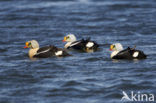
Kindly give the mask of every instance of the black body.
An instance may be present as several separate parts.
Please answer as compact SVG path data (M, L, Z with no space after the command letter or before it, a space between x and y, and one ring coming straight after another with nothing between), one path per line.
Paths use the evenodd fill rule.
M70 49L71 48L76 50L85 51L86 53L87 49L88 49L96 51L98 49L99 45L94 41L90 41L90 38L89 38L85 40L84 39L77 41L74 42L70 45L72 46L70 46L66 49ZM95 44L93 46L89 48L87 47L86 46L88 42L91 42Z
M128 47L127 49L120 51L117 55L112 58L113 59L146 59L147 56L143 53L143 51L132 49L134 48L130 48ZM133 55L135 52L139 52L139 55L137 57L133 57Z
M58 51L63 51L62 55L59 55L63 57L64 56L70 56L70 54L69 54L64 50L60 48L58 48L52 45L44 47L43 47L38 50L37 53L38 54L36 54L32 57L39 58L47 58L53 56L57 56L54 54Z

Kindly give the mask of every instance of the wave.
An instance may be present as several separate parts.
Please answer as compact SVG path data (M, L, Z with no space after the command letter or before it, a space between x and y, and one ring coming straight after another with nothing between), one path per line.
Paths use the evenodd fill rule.
M34 2L36 3L29 2L31 3L27 3L16 5L16 8L24 9L25 8L35 8L33 9L38 8L43 8L55 6L69 6L78 4L85 5L94 5L92 6L96 5L94 6L110 5L120 5L118 4L122 5L129 4L129 2L125 1L114 1L116 2L108 1L98 1L84 0L78 0L74 1L62 1L50 2L52 1L48 2L50 1L44 2L36 2L38 3Z

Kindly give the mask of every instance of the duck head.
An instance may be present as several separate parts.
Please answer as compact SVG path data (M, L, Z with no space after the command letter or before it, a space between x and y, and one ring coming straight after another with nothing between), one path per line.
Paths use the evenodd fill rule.
M23 48L31 48L32 49L39 48L39 45L37 41L35 40L30 40L32 41L28 41L25 43L25 47Z
M119 51L123 50L123 46L119 43L115 43L115 44L110 45L110 51Z
M69 34L63 38L65 39L61 41L65 42L72 42L76 41L76 38L74 34Z

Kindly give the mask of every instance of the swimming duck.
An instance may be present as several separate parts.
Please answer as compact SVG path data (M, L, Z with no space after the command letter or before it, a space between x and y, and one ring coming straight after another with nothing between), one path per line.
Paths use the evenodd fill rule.
M67 49L73 49L82 51L87 52L93 52L97 50L99 46L96 42L90 40L90 38L89 38L85 40L84 39L80 40L77 41L77 40L74 34L67 34L69 35L65 36L63 42L67 42L64 47Z
M146 57L146 55L142 52L144 51L136 50L135 47L133 48L128 47L127 49L123 49L123 46L119 43L114 43L116 44L112 44L110 47L110 50L114 52L111 53L111 58L114 59L145 59Z
M57 57L65 56L69 56L69 54L64 50L60 48L58 48L52 45L40 48L39 49L39 45L37 41L35 40L30 40L32 41L28 41L25 43L25 47L23 48L30 48L29 53L28 53L30 58L45 58L53 56L59 56Z

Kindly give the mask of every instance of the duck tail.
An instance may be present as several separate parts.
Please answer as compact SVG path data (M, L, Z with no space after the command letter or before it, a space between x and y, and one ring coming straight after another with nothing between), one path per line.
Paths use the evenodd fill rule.
M136 46L135 44L133 48L131 48L131 50L135 50Z
M65 51L63 52L63 56L73 56Z
M91 39L91 37L86 38L87 41L90 41Z

